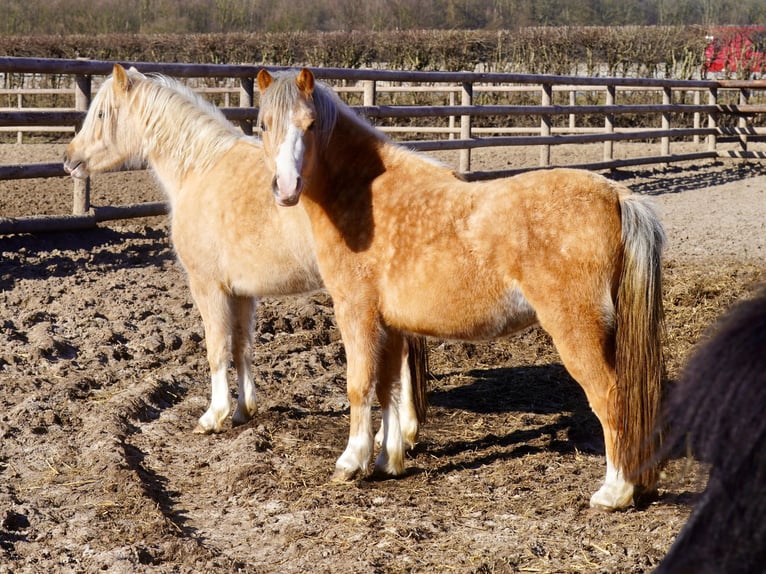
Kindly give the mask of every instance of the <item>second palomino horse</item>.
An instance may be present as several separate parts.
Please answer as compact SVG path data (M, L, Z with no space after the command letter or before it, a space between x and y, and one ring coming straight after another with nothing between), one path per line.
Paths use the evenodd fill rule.
M251 344L257 298L298 293L322 289L307 217L302 212L275 207L270 192L270 174L265 170L261 142L242 135L217 108L181 84L161 76L147 76L115 64L113 73L96 93L82 127L66 150L65 167L72 176L82 178L126 164L149 164L170 200L173 246L188 275L191 292L203 320L212 387L211 405L198 421L196 432L219 432L231 409L226 369L233 354L238 380L238 401L231 421L236 425L249 421L256 411ZM414 442L425 405L425 345L421 338L408 338L386 347L388 374L397 386L401 375L404 429L406 445Z
M351 409L349 443L336 464L336 478L347 479L366 470L372 453L371 404L376 387L382 404L391 402L380 379L391 375L380 361L385 346L408 332L453 339L478 340L504 336L538 322L550 334L570 375L581 385L603 428L606 452L606 479L591 499L591 505L611 510L631 504L636 486L653 489L655 480L653 430L661 396L663 311L661 293L661 255L665 233L649 201L594 173L568 169L536 172L488 182L467 183L449 169L392 142L361 119L307 69L274 75L263 69L259 74L260 118L265 153L273 176L273 191L277 204L303 210L309 216L320 272L334 302L336 317L348 355L347 387ZM375 463L379 472L403 473L398 421L393 409L384 422L387 438Z

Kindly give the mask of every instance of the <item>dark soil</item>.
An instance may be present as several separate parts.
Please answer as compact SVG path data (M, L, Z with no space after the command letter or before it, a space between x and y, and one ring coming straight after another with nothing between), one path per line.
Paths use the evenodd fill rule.
M328 481L348 433L344 354L326 294L262 301L255 337L255 360L260 406L253 422L209 437L190 432L207 406L210 390L201 321L168 238L165 218L110 223L90 232L0 236L0 572L354 572L650 572L671 546L705 480L694 461L674 460L665 469L657 499L641 507L611 514L590 510L588 500L606 471L601 430L580 389L567 375L545 332L534 328L514 338L479 344L430 340L430 413L403 478L339 484ZM665 262L668 372L671 380L706 329L731 303L753 292L766 276L766 170L758 164L727 163L616 173L638 192L655 195L672 241ZM64 179L0 182L0 216L65 211L71 183ZM94 204L121 203L161 197L147 173L102 175L94 181ZM61 155L56 146L2 146L1 164L28 153L43 163Z

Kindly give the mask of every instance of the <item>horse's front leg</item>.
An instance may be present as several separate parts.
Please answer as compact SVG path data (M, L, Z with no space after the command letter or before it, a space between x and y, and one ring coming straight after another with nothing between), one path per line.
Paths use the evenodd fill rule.
M190 277L190 286L193 297L202 317L211 379L211 401L208 409L200 418L193 432L204 434L222 432L223 424L230 412L230 398L227 377L227 370L230 353L230 336L229 327L233 321L233 304L231 298L216 287L207 282Z
M373 310L365 310L360 307L354 308L348 304L340 303L336 300L335 308L336 320L343 339L347 358L347 391L350 408L350 427L347 447L337 461L333 481L350 481L359 475L366 476L373 449L373 433L371 415L371 409L377 377L377 364L379 355L382 351L383 333Z

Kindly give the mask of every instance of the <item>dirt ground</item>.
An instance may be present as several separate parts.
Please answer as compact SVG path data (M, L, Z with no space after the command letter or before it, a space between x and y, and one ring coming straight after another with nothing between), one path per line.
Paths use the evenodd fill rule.
M344 355L327 295L320 293L261 303L254 346L260 411L253 422L210 437L190 432L207 406L210 390L201 321L171 247L165 217L107 223L93 231L0 237L0 572L244 572L253 573L544 572L649 573L669 549L705 479L693 461L672 460L662 478L658 499L645 506L611 514L589 510L588 497L600 485L605 469L602 435L579 387L568 377L546 335L536 328L510 339L477 344L430 340L430 414L417 446L408 456L408 475L396 480L367 479L344 485L329 482L335 460L345 445L348 428ZM720 313L766 280L766 164L731 161L612 172L637 192L655 196L671 239L665 260L668 374L674 378L690 350ZM70 180L0 181L0 216L66 212L71 201ZM147 173L118 173L93 178L93 204L115 204L162 198ZM62 145L0 145L0 164L59 161ZM476 153L474 169L526 161L509 151Z

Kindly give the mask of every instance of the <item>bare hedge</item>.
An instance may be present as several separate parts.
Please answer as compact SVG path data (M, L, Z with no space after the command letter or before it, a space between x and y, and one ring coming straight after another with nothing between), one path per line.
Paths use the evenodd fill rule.
M689 78L699 74L705 47L705 30L700 27L590 27L524 28L513 31L459 31L297 32L244 34L124 34L0 37L0 53L10 56L56 58L72 58L83 57L100 60L327 66L352 68L382 66L394 69L459 71L473 70L533 73Z

